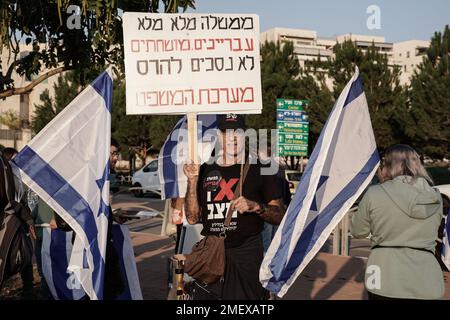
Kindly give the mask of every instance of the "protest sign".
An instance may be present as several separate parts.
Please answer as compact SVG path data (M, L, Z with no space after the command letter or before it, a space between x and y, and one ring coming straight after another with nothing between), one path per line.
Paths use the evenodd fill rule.
M204 113L260 113L262 108L260 68L259 25L259 16L251 14L161 14L124 12L123 19L126 83L126 94L127 114L165 114Z

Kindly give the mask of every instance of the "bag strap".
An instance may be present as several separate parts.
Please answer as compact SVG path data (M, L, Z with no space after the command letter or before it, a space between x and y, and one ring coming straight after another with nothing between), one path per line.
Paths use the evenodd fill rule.
M245 181L250 165L249 163L244 163L246 164L241 164L240 173L239 185L238 186L235 190L234 194L233 199L236 199L243 194L242 193L243 184ZM224 224L224 228L223 232L225 232L225 228L229 226L232 218L233 211L231 208L231 204L227 212Z

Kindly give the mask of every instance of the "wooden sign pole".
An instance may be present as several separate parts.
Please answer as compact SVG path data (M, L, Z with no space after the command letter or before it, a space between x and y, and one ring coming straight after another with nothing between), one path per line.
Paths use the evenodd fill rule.
M190 162L198 164L199 162L197 150L198 137L197 136L198 133L197 128L197 113L193 112L194 113L188 113L187 115L188 133L188 142L189 148L188 146L189 158Z

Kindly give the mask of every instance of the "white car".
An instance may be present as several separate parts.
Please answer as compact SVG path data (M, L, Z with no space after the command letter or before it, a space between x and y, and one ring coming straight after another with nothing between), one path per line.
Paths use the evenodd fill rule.
M142 197L146 193L153 193L160 194L161 190L161 185L158 172L158 161L157 159L150 162L142 168L134 173L132 177L132 187L143 188L142 190L137 189L132 191L136 197Z

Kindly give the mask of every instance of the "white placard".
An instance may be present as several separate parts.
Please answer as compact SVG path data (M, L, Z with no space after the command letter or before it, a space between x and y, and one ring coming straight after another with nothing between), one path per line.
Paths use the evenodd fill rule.
M165 14L124 12L123 20L126 84L126 106L127 114L180 114L189 112L204 113L260 113L262 108L260 66L259 17L253 14Z

